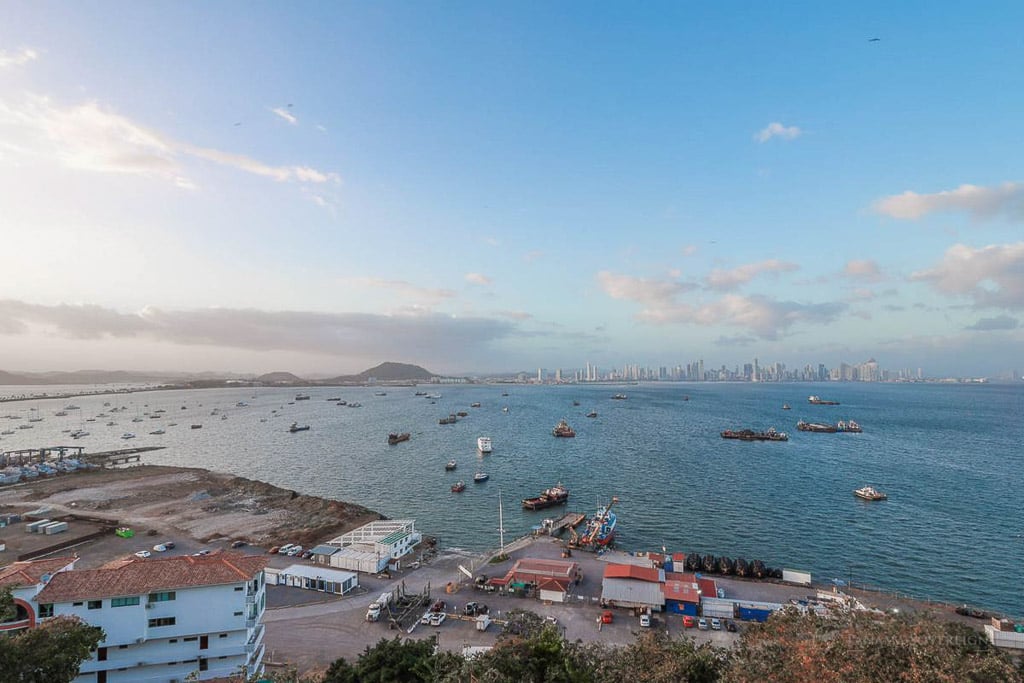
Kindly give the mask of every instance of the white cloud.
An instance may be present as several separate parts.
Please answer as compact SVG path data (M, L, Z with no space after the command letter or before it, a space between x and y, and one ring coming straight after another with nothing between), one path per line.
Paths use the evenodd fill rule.
M876 200L872 205L872 209L878 213L902 220L916 220L932 213L960 211L966 212L976 219L991 219L1003 214L1013 219L1024 219L1024 183L1007 182L995 187L984 187L965 184L953 190L948 190L930 194L920 194L910 191Z
M0 50L0 69L15 66L20 66L32 61L38 59L38 51L26 47L13 52Z
M291 125L297 125L298 120L287 108L280 107L270 109L270 111Z
M706 287L718 291L727 291L735 289L762 274L776 274L782 272L790 272L800 269L796 264L775 259L770 259L758 263L746 264L730 270L714 269L705 279Z
M679 304L645 310L638 315L639 319L661 324L674 323L691 323L705 326L726 325L746 329L764 339L777 339L781 333L798 323L815 324L829 324L848 308L842 303L803 304L790 301L778 301L762 295L744 296L728 294L715 301L701 305Z
M157 131L139 124L92 101L65 107L55 104L49 98L29 94L20 102L14 104L0 100L0 143L9 134L24 148L39 156L54 158L66 167L93 172L134 174L167 179L179 187L194 188L195 184L187 178L183 164L186 157L197 158L282 182L312 183L341 182L337 174L299 165L273 166L247 156L177 141Z
M912 274L910 280L929 283L933 289L944 294L969 297L977 308L991 307L1011 309L1024 309L1024 241L1012 244L992 245L979 248L973 248L963 244L953 245L947 250L941 262L932 268Z
M471 272L465 275L465 279L468 283L484 286L488 286L492 283L492 279L484 274Z
M603 291L609 296L615 299L633 301L648 304L657 303L666 304L670 302L678 295L694 289L692 285L671 281L642 278L602 271L598 273L597 277Z
M860 280L866 282L876 282L884 278L878 265L875 261L868 259L862 260L851 260L847 262L842 272L843 276L852 279Z
M779 122L771 122L764 128L759 131L754 135L754 139L761 143L767 142L773 138L777 137L786 140L792 140L800 136L802 132L800 128L796 126L785 126Z

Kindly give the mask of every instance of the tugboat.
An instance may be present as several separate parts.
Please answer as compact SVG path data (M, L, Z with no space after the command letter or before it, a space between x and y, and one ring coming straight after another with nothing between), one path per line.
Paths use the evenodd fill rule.
M840 430L836 425L819 423L808 423L800 419L796 425L799 431L826 433L834 433Z
M854 495L865 500L872 501L882 501L887 500L887 495L877 490L870 486L866 486L854 491Z
M818 395L812 395L808 397L808 403L815 405L839 405L841 404L837 401L821 399Z
M568 424L564 418L553 428L552 432L553 436L558 437L571 438L576 436L575 432Z
M457 467L457 462L453 459L447 462L445 466L445 470L448 471L452 471L456 469Z
M296 433L302 431L306 431L310 430L310 425L300 425L299 426L297 422L293 422L288 431L291 433Z
M847 421L839 421L836 426L839 432L858 433L862 433L863 431L862 427L856 422L852 420Z
M410 433L390 433L387 438L388 444L391 445L395 445L399 443L404 441L408 441L411 437Z
M569 490L560 484L545 490L539 496L522 500L522 508L530 510L538 510L566 503L569 496Z
M725 430L720 433L721 437L725 439L733 439L745 441L788 441L788 435L783 432L778 432L773 426L766 431L756 432L750 429L736 430Z
M451 486L451 491L455 493L460 493L464 491L466 487L465 483L460 480Z

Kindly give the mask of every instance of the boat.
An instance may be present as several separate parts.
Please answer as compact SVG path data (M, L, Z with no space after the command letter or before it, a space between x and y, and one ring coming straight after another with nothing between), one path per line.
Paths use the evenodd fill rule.
M490 437L482 436L477 439L477 449L482 453L492 453L492 441Z
M352 402L347 404L348 407L353 408L358 408L362 407L360 402Z
M165 430L161 429L157 429L157 430L152 431L151 430L150 435L162 435L166 433Z
M133 433L127 432L122 435L121 438L126 440L129 439L133 439L137 436Z
M820 423L808 423L800 419L796 425L799 431L826 433L834 433L838 431L838 427L836 425Z
M202 424L192 424L190 428L194 430L203 428L202 427Z
M472 408L479 408L481 407L481 403L477 402L474 402L470 404L471 409Z
M473 478L475 483L481 483L487 481L489 478L489 474L482 472L477 472Z
M783 404L782 409L785 410L789 410L792 408L788 405L790 404Z
M468 412L466 411L458 411L456 414L457 417L466 417L468 416Z
M456 469L457 467L457 462L453 459L447 462L445 466L445 470L448 471L452 471Z
M865 500L872 501L882 501L887 500L887 495L877 490L870 486L865 486L854 491L854 495Z
M503 392L502 395L503 397L507 397L509 394L507 392Z
M522 500L522 508L530 510L538 510L566 503L569 496L569 490L560 484L549 488L542 492L539 496Z
M779 432L773 427L764 431L756 432L750 429L736 430L725 430L720 433L721 437L725 439L733 439L745 441L788 441L788 435L783 432Z
M294 433L302 431L306 431L310 430L310 425L300 425L296 422L293 422L288 431L291 433Z
M562 437L569 438L577 436L575 432L568 424L567 421L563 418L552 430L552 434L556 437Z
M509 408L508 406L504 406L502 409L502 412L506 414L509 412Z
M839 405L841 404L837 401L821 399L818 395L812 395L808 397L808 403L815 405Z
M62 410L55 413L55 416L62 417L66 416L69 414L65 411Z
M390 433L387 438L388 444L390 445L394 445L404 441L408 441L411 437L410 433Z
M305 394L297 394L295 397L295 401L310 400L310 396Z
M455 483L451 486L451 492L459 493L465 490L466 486L464 482L460 480Z
M863 432L862 427L856 422L852 420L846 421L839 421L836 425L838 432L859 433Z
M614 394L611 398L614 400L625 400L628 398L627 395L619 393L620 394Z
M337 402L342 400L341 397L333 397L326 399L329 402Z
M440 418L438 422L440 425L444 425L453 424L457 422L457 416L453 413L444 418Z
M614 539L617 522L617 516L612 510L613 505L618 501L618 497L613 497L610 505L599 507L595 515L588 522L585 530L580 540L583 545L609 546Z
M385 396L387 395L386 392L375 392L375 395L378 396Z
M599 415L598 414L596 410L592 410L586 414L587 419L588 418L595 418Z
M575 400L573 400L572 404L574 407L578 407L580 405L579 401Z

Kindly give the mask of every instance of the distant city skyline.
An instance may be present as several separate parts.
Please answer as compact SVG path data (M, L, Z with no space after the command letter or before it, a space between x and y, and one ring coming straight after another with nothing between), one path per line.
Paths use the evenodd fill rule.
M654 368L701 356L732 369L756 356L795 366L876 357L892 368L925 367L932 376L998 376L1019 369L1024 339L1024 185L1020 123L1024 116L1024 75L1005 65L1024 62L1024 3L997 0L980 8L940 0L924 8L875 0L855 4L521 3L502 5L343 2L299 7L260 3L43 3L7 2L0 33L0 225L6 257L0 275L0 366L11 371L117 369L348 374L394 358L452 375L574 365L582 357L605 368L639 357Z

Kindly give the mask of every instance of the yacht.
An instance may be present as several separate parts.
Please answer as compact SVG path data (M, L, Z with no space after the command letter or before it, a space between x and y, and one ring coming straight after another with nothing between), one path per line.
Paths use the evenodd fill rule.
M477 439L477 447L480 453L486 454L492 452L492 441L490 437L482 436Z

